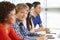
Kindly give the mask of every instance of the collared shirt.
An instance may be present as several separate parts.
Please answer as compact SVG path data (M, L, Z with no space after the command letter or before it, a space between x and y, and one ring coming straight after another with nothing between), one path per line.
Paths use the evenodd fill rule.
M19 27L20 26L21 33L25 36L39 36L39 34L33 32L29 32L27 29L27 28L24 27L23 23L20 23Z
M34 26L35 28L37 24L41 24L42 23L39 13L36 17L32 16L31 16L33 24L34 24Z
M0 23L0 40L22 40L24 39L20 37L16 34L11 26L8 26L7 31L8 29L8 33L6 33L6 30L3 24Z
M23 39L23 36L20 32L20 30L18 24L19 23L14 23L16 24L12 24L12 27L17 34L17 35L22 37Z
M25 31L25 32L22 30L26 30L21 24L19 27L18 22L17 20L16 23L12 25L12 26L14 30L20 37L24 38L24 40L36 40L36 38L28 36L29 33L30 35L30 32L29 31Z

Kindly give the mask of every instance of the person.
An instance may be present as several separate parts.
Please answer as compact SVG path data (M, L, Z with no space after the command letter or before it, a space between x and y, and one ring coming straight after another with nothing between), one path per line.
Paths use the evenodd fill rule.
M12 25L15 21L15 12L16 14L15 5L14 4L6 1L2 1L1 3L0 1L0 40L22 40L24 39L20 37L16 34L11 26L11 23Z
M38 30L35 31L46 31L46 33L49 33L50 32L49 28L44 28L42 24L41 18L40 17L41 7L41 3L36 1L37 2L33 2L34 8L34 12L32 18L31 16L34 26L34 28L36 28L38 24L39 26Z
M29 3L26 3L29 8L29 11L26 19L26 23L27 27L26 25L27 29L31 32L34 32L35 31L33 27L34 27L33 22L32 24L31 16L32 16L34 12L34 8L33 4Z
M21 37L23 37L25 40L39 40L40 39L41 40L42 39L43 40L43 37L39 37L40 35L36 33L32 33L30 32L26 29L23 24L23 20L25 20L27 16L28 13L28 6L25 4L24 3L21 4L21 3L16 5L16 11L18 12L16 13L16 23L11 26L14 28L15 31L19 36L22 35ZM38 36L38 37L33 37L33 36ZM40 38L38 39L38 38Z
M27 23L27 28L30 32L35 32L34 26L32 21L31 16L33 16L33 13L34 13L34 5L30 3L26 3L28 6L29 7L29 11L26 19L26 23ZM41 35L42 35L42 34ZM41 36L42 37L42 36ZM43 37L44 37L44 36ZM46 38L46 37L45 37ZM39 40L40 40L40 39ZM42 40L42 39L41 39Z

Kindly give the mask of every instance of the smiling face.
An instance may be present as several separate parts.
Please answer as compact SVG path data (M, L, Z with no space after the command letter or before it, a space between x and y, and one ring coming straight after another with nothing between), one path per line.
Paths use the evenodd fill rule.
M19 21L24 21L22 20L26 19L28 13L27 9L22 9L24 10L19 10L21 11L17 12L16 16Z
M41 11L41 5L39 4L34 8L36 9L34 9L37 14L39 14Z
M6 18L5 18L8 23L10 24L14 24L15 22L15 16L16 10L14 8Z
M25 20L27 16L29 7L25 4L23 3L19 4L17 4L16 7L16 17L19 22Z
M33 6L30 10L30 15L33 15L34 11L34 7Z

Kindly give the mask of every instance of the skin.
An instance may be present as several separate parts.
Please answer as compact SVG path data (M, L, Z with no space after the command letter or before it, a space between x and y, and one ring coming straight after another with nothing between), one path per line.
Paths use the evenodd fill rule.
M41 5L39 3L34 9L34 15L32 16L36 17L41 11ZM42 24L43 23L39 24L39 29L35 31L46 31L46 33L49 33L50 32L49 28L44 28Z
M8 21L6 23L10 24L14 24L15 20L15 14L16 12L14 8L10 13L11 14L7 15L7 18L6 16L5 21Z
M41 11L41 5L39 4L34 8L34 13L36 17Z
M34 9L34 15L32 16L36 17L41 11L41 5L39 3ZM40 25L38 26L42 28L44 26L42 24L38 24Z
M15 23L15 14L16 12L14 8L10 13L11 14L7 15L7 18L6 16L5 20L3 24L6 30L7 35L8 33L8 28L10 25Z
M23 20L25 20L27 16L28 12L26 9L24 9L20 10L18 13L17 11L16 18L18 19L19 23L23 22ZM35 38L38 40L41 38L41 40L43 40L43 37L39 36L41 37L37 37Z
M16 16L19 21L20 22L24 20L25 19L26 19L28 13L27 9L23 9L19 11L16 15Z
M34 7L33 6L30 10L30 15L33 15L34 11Z

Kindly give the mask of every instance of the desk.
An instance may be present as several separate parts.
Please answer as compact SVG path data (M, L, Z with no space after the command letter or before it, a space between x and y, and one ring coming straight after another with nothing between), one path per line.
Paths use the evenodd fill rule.
M60 30L56 29L50 29L51 31L51 33L55 33L57 34L52 34L54 38L55 37L54 39L47 39L50 40L60 40L60 38L58 38L59 33L60 35Z
M41 33L48 35L53 35L54 39L47 39L50 40L60 40L60 38L58 38L59 33L60 35L60 30L58 29L54 29L56 28L52 29L54 28L50 29L51 31L51 33L50 34L46 34L44 31L40 32L36 32L39 34L43 34Z

